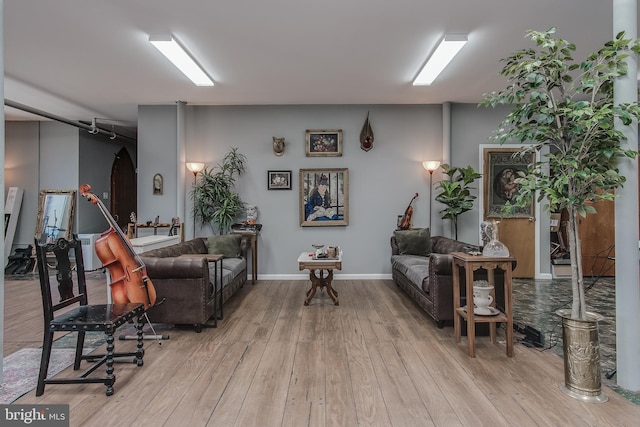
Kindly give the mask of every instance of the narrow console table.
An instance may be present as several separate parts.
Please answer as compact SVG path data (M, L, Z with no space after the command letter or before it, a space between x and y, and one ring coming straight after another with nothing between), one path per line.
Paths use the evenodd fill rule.
M248 237L250 241L251 259L251 266L252 284L256 285L255 284L258 274L258 237L262 224L254 224L254 227L248 226L248 228L232 228L231 232L244 235Z
M490 334L491 342L495 344L496 340L496 323L506 323L506 353L508 357L513 357L513 318L512 295L512 265L516 259L512 257L488 257L472 255L460 252L453 252L453 259L454 334L457 343L461 343L461 323L464 318L467 322L468 355L475 358L475 323L490 323ZM500 269L504 271L505 312L499 311L494 315L487 316L474 314L473 291L474 272L482 268L487 271L488 282L495 287L495 269ZM460 267L465 268L466 294L467 306L460 307ZM492 304L495 308L495 289L491 291L494 300Z

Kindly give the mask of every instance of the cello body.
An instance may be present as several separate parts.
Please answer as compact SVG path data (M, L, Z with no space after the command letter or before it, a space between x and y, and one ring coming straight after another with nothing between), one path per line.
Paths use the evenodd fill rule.
M129 241L124 235L115 221L99 199L88 191L92 189L87 183L80 187L80 193L90 201L98 206L109 223L111 227L96 240L95 246L96 254L104 266L109 272L111 279L111 291L113 303L143 303L146 309L155 304L156 300L156 292L152 282L147 276L145 265L133 249Z

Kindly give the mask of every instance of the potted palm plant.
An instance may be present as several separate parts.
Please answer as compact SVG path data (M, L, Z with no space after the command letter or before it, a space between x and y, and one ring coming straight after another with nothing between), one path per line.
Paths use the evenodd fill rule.
M221 163L211 168L205 168L201 173L200 180L194 183L191 192L191 197L193 201L193 218L199 220L202 225L209 225L214 233L225 234L244 210L244 204L239 195L235 190L235 180L245 172L247 160L245 156L238 152L238 148L232 148L224 157Z
M626 57L639 51L638 41L626 38L622 32L596 52L590 54L582 61L576 62L572 56L576 49L574 44L554 36L555 27L545 31L528 31L527 35L537 47L520 50L504 59L504 66L500 73L510 81L506 89L485 95L480 104L484 106L514 105L492 137L500 143L517 142L530 144L519 150L520 154L535 152L538 160L530 165L527 173L521 172L516 181L520 188L514 204L524 206L534 198L545 201L544 209L552 213L566 209L568 214L567 233L571 266L572 296L571 310L558 310L563 322L563 338L565 383L560 386L568 395L585 401L602 402L608 398L601 391L601 372L598 345L597 322L601 317L588 311L585 301L585 292L577 217L595 213L592 202L615 199L615 189L622 186L626 180L617 167L619 161L636 158L637 150L627 149L622 143L625 139L625 134L613 126L616 119L627 126L640 116L640 110L637 103L614 105L613 84L615 79L627 73Z
M458 216L472 209L476 196L471 194L471 184L482 176L474 170L472 166L462 167L454 167L444 163L441 167L444 173L450 179L441 180L436 187L442 191L434 199L448 207L440 211L442 219L449 219L453 222L455 239L458 240Z

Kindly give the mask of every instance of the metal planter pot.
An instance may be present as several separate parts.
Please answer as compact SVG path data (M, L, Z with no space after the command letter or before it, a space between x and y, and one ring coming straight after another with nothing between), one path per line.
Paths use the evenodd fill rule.
M583 402L596 403L603 403L608 401L608 396L602 392L601 381L601 369L598 330L598 322L603 320L603 316L595 313L587 312L587 320L580 320L571 318L571 309L563 309L556 312L562 319L564 366L565 383L560 384L560 389L566 394Z

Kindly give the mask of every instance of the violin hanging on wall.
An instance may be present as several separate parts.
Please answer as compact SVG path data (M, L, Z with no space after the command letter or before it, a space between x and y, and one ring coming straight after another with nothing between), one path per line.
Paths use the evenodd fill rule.
M398 228L402 230L406 230L410 228L411 224L411 221L413 213L413 209L412 204L414 200L418 197L418 193L416 193L410 201L408 206L405 211L404 215L398 227Z
M156 292L152 282L148 277L145 266L116 222L99 198L90 192L91 186L84 183L80 188L80 194L99 207L101 212L111 227L96 240L95 249L97 255L104 267L108 269L111 277L111 290L113 303L143 303L146 309L156 304Z

